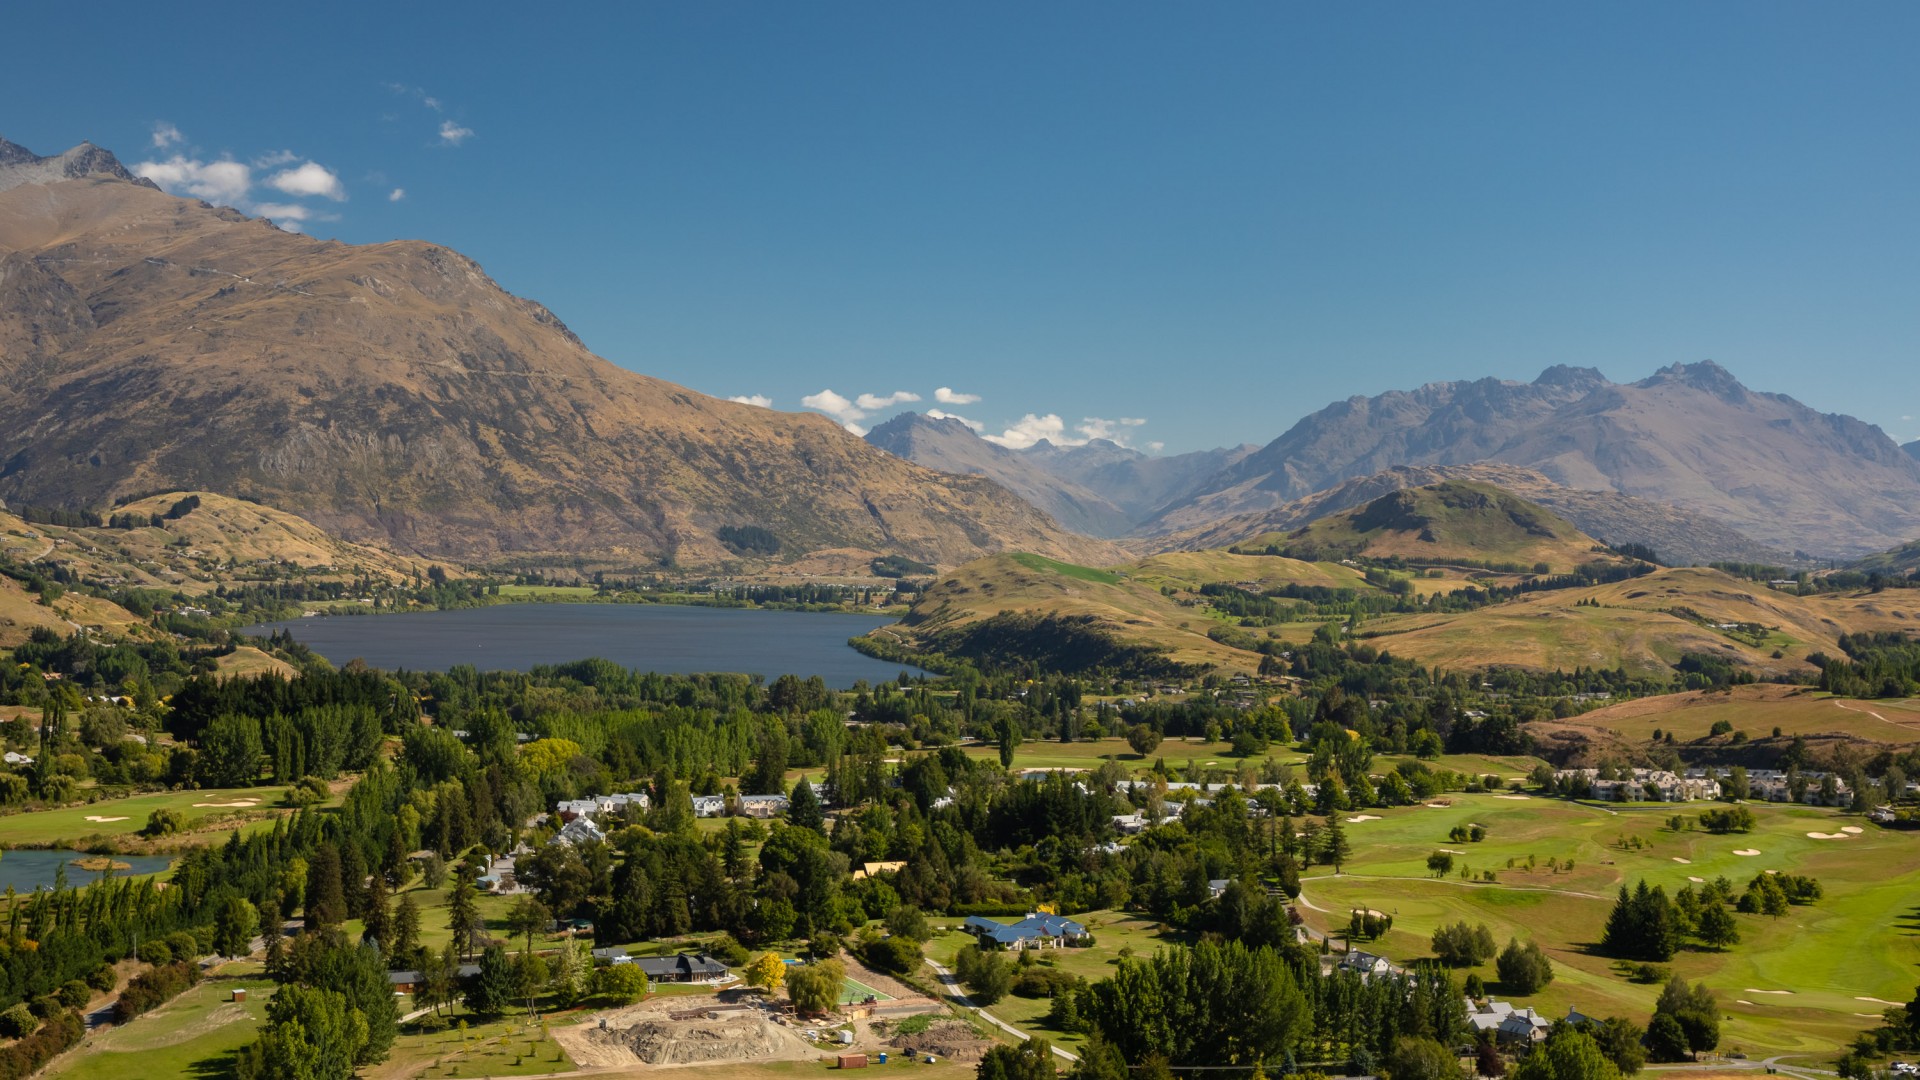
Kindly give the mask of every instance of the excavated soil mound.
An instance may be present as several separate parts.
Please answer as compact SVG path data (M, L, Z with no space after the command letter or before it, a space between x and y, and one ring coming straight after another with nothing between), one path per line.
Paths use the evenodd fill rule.
M895 1033L886 1042L890 1048L901 1050L911 1049L922 1055L932 1055L943 1059L966 1062L980 1060L992 1043L965 1023L950 1020L935 1023L922 1033L909 1035Z
M813 1060L819 1052L761 1012L721 1008L717 1010L690 1009L674 1010L676 1017L656 1002L648 1005L608 1014L605 1029L593 1021L554 1033L557 1040L582 1067L613 1067L641 1063L659 1066L694 1065L761 1060Z

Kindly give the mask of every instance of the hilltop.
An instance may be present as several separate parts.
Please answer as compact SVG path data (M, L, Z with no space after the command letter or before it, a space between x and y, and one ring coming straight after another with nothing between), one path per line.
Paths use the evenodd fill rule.
M1398 559L1417 564L1503 565L1540 572L1566 573L1595 559L1614 561L1602 545L1556 514L1491 485L1458 480L1388 493L1355 508L1326 516L1288 533L1255 536L1237 548L1257 553L1262 550L1308 561L1383 560Z
M436 558L531 561L583 557L600 565L649 569L766 563L825 550L898 555L945 566L1013 547L1073 558L1113 558L1112 549L1070 534L990 480L937 474L875 449L818 415L786 414L715 399L599 359L547 308L504 292L474 261L443 247L412 240L360 245L313 240L234 211L167 195L131 177L107 151L86 147L49 159L0 141L0 496L13 504L100 509L151 490L207 490L297 512L332 535Z
M1750 391L1718 364L1675 364L1635 383L1614 384L1592 369L1550 368L1531 384L1495 380L1432 383L1413 391L1354 398L1327 406L1161 512L1141 529L1144 534L1177 533L1243 514L1265 512L1347 481L1405 465L1461 465L1490 462L1531 468L1561 487L1626 495L1691 510L1768 546L1825 555L1862 555L1911 538L1920 531L1920 463L1874 426L1850 417L1819 413L1784 395Z

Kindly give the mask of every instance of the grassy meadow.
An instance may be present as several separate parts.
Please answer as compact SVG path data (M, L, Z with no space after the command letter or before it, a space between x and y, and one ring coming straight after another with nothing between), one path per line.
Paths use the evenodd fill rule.
M1555 964L1556 981L1526 1002L1553 1016L1572 1006L1594 1015L1628 1015L1643 1023L1660 988L1629 983L1595 950L1618 887L1643 879L1670 892L1724 875L1739 888L1765 869L1811 875L1823 882L1825 898L1778 918L1736 914L1743 941L1723 952L1686 948L1670 964L1674 972L1717 991L1726 1017L1722 1051L1829 1054L1873 1022L1885 1003L1910 999L1920 958L1920 834L1881 830L1862 819L1816 808L1755 805L1760 824L1749 835L1667 830L1666 818L1711 804L1675 804L1617 809L1537 798L1455 794L1428 806L1349 814L1345 826L1355 854L1339 876L1317 867L1304 882L1304 912L1315 925L1338 931L1353 908L1368 907L1394 915L1394 929L1381 940L1360 945L1403 963L1431 955L1430 936L1438 926L1459 921L1488 924L1497 941L1537 939ZM1427 872L1426 855L1441 850L1456 852L1454 875L1438 881ZM1450 843L1449 830L1473 822L1488 827L1482 843ZM1808 833L1835 834L1849 825L1863 830L1843 840L1815 840ZM1495 885L1461 879L1463 867L1473 877L1495 870ZM1476 969L1495 991L1498 978L1490 964ZM1574 863L1571 870L1549 870L1548 859Z
M277 812L285 789L272 787L209 789L144 794L83 805L0 815L0 847L51 846L92 837L124 836L139 832L155 809L173 809L186 815L190 829L217 817L237 819L234 823L266 821Z

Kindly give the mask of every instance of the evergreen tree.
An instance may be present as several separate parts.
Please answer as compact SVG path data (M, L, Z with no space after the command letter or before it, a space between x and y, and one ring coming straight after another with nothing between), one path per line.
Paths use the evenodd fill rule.
M417 961L417 954L420 950L421 919L420 910L411 893L403 893L394 905L391 919L392 939L388 954L390 963L397 966L414 966Z
M824 833L825 815L810 783L803 775L794 785L789 798L788 821L792 825Z
M518 995L518 980L511 961L502 947L495 945L486 948L481 956L478 973L467 980L465 991L465 1003L470 1010L482 1016L493 1017L501 1015L511 1008Z
M305 890L306 902L306 926L311 931L340 926L347 918L346 902L341 876L341 866L338 849L332 843L322 843L315 851L309 863Z

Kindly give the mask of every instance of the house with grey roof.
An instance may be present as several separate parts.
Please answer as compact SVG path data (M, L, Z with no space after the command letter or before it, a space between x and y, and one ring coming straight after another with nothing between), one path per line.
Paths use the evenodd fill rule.
M977 916L970 916L963 923L963 929L975 935L983 945L1014 949L1057 947L1086 941L1089 936L1085 927L1076 921L1054 914L1033 912L1017 923L1007 924Z

